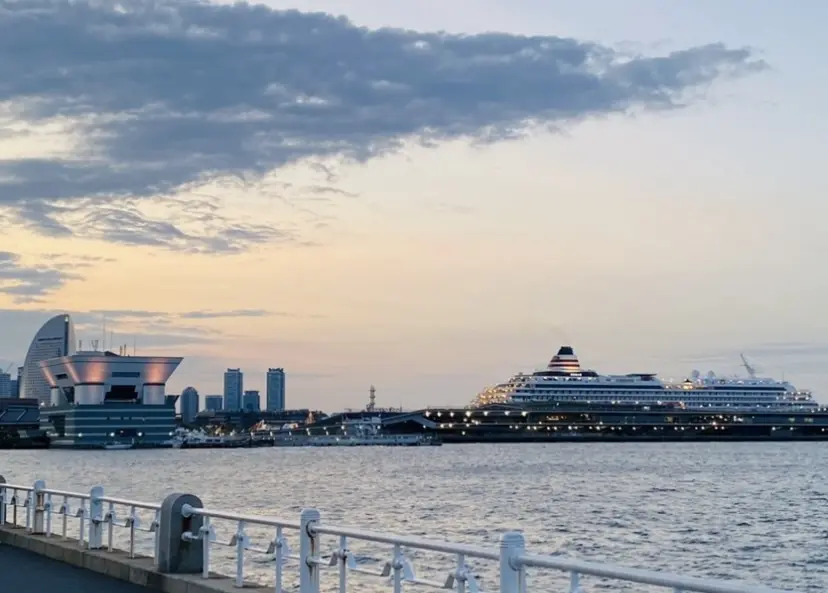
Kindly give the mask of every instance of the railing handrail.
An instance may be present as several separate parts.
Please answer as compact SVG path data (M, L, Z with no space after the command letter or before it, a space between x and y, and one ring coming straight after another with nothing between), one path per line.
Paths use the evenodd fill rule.
M619 566L576 559L571 557L535 554L522 554L515 558L515 563L523 567L531 567L546 568L585 575L615 579L642 584L671 588L677 591L691 591L695 593L797 593L792 591L777 589L736 581L728 582L694 577L675 575L665 572Z
M102 502L143 509L148 510L161 510L161 504L107 496L102 496L96 499ZM39 491L39 492L45 495L60 496L87 501L92 497L90 493L60 490L58 489L45 488ZM4 483L0 483L0 490L12 490L30 492L35 492L34 486L26 486Z
M33 486L28 486L18 485L6 483L0 483L0 490L10 490L25 491L27 492L35 490Z
M118 498L116 497L103 496L98 499L103 502L149 510L161 510L161 504L144 502L135 500ZM88 494L85 498L89 498Z
M182 513L186 516L196 515L198 516L244 522L244 523L275 527L279 527L297 530L301 528L300 522L293 520L286 520L270 516L262 516L234 513L226 511L194 507L186 503L182 509Z
M90 493L83 493L67 491L45 488L41 492L48 495L57 496L62 496L75 499L86 500L90 498Z
M342 536L364 541L389 544L418 549L451 554L462 554L468 557L491 560L497 560L501 557L498 549L468 544L462 544L413 536L405 536L392 533L387 533L335 525L323 524L317 524L310 527L314 535L319 534Z

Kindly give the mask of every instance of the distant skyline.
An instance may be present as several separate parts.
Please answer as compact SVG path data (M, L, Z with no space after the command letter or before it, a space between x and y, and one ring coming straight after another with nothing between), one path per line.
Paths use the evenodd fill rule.
M828 90L821 61L828 44L820 28L828 16L828 4L803 0L792 6L764 1L548 0L397 0L298 0L254 5L128 0L109 10L106 3L0 0L0 52L18 58L0 63L0 366L20 365L35 331L53 314L69 312L84 343L101 337L103 316L116 345L137 343L138 353L185 356L167 387L172 394L194 385L202 395L222 394L225 369L242 368L246 388L265 394L267 367L285 368L287 406L332 409L363 405L374 383L379 406L465 404L483 387L545 364L561 344L572 344L584 365L603 372L656 372L668 378L700 371L739 372L742 351L766 374L787 378L828 404L828 274L821 255L828 252L826 182L823 168Z

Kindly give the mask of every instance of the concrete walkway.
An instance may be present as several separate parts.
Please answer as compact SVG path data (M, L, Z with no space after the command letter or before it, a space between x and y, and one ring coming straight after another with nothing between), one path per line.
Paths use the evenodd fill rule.
M22 549L0 543L0 591L11 593L145 593L149 590L144 587L91 571L80 568Z

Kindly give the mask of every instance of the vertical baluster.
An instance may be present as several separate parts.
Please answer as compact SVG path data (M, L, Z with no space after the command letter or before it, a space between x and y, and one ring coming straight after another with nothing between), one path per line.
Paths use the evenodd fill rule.
M106 514L106 519L108 524L107 539L107 550L111 552L113 549L114 523L114 519L115 515L114 510L114 503L110 502L108 505L108 510Z
M576 572L572 572L570 575L570 586L569 593L581 593L580 584L580 574Z
M160 510L156 510L153 523L155 527L154 536L154 558L157 560L159 557L160 533Z
M237 555L236 562L236 572L235 583L236 587L243 587L244 581L244 577L243 573L244 569L244 556L245 544L244 521L239 521L238 524L236 538L236 551Z
M276 529L275 550L275 561L276 565L275 572L275 593L282 593L282 576L284 559L283 558L283 540L282 542L283 532L282 527L278 526Z
M206 579L209 578L210 552L211 539L210 534L211 527L210 522L210 517L204 515L201 529L203 561L202 577Z
M68 516L69 508L69 500L67 496L63 496L62 515L62 538L67 539Z
M6 501L6 488L2 485L6 483L4 478L0 475L0 526L5 525Z
M348 559L347 538L346 536L340 536L340 552L339 575L339 593L347 593L347 569L348 571L347 563Z
M393 587L394 593L402 593L402 570L403 566L402 559L402 550L400 544L395 544L394 547L393 558L394 556L393 565Z
M44 491L46 486L44 480L37 480L33 485L30 501L30 511L31 519L30 532L36 534L41 534L45 533L45 496Z
M79 526L79 534L78 539L80 547L83 547L85 539L85 526L86 504L86 499L80 499L80 506L78 510Z
M26 521L25 526L27 531L31 531L32 525L32 510L35 503L34 500L34 492L30 490L27 494L25 505L26 511Z
M461 553L457 557L457 576L463 575L462 578L457 578L457 593L465 593L466 589L465 568L465 555Z
M46 537L51 537L52 533L52 495L47 493L45 505L46 519Z
M16 489L13 492L12 500L13 502L12 506L13 508L13 525L17 527L17 507L18 493Z
M319 566L314 562L319 552L319 536L315 533L314 526L320 522L320 512L315 509L303 509L300 515L300 558L299 562L300 572L300 593L319 593Z
M523 569L523 565L516 561L525 549L525 541L523 535L518 532L509 532L502 535L500 541L500 593L522 593L525 588L525 573Z
M103 547L103 526L104 518L103 501L104 491L103 487L95 486L90 490L89 503L88 530L89 529L87 545L89 549L99 549Z
M131 505L130 509L129 530L129 557L134 559L135 555L134 552L135 536L135 532L137 520L138 520L137 515L136 507Z

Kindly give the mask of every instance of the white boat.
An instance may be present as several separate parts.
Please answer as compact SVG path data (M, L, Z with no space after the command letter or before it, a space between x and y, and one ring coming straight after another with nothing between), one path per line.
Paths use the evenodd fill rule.
M440 442L428 436L417 434L381 435L365 437L329 435L305 435L297 434L274 439L274 446L278 447L293 446L322 447L347 447L370 446L440 446Z
M742 355L743 366L747 369L748 377L720 377L711 371L704 375L694 370L689 378L676 382L663 381L653 373L632 373L624 375L604 375L582 368L571 346L562 346L545 368L527 374L521 373L515 375L506 382L486 389L479 394L470 406L477 407L498 403L539 404L664 405L672 405L683 408L724 408L790 410L808 410L819 408L810 391L797 390L788 382L758 377L754 369Z
M107 443L102 447L106 450L125 450L134 448L134 444L130 443Z

